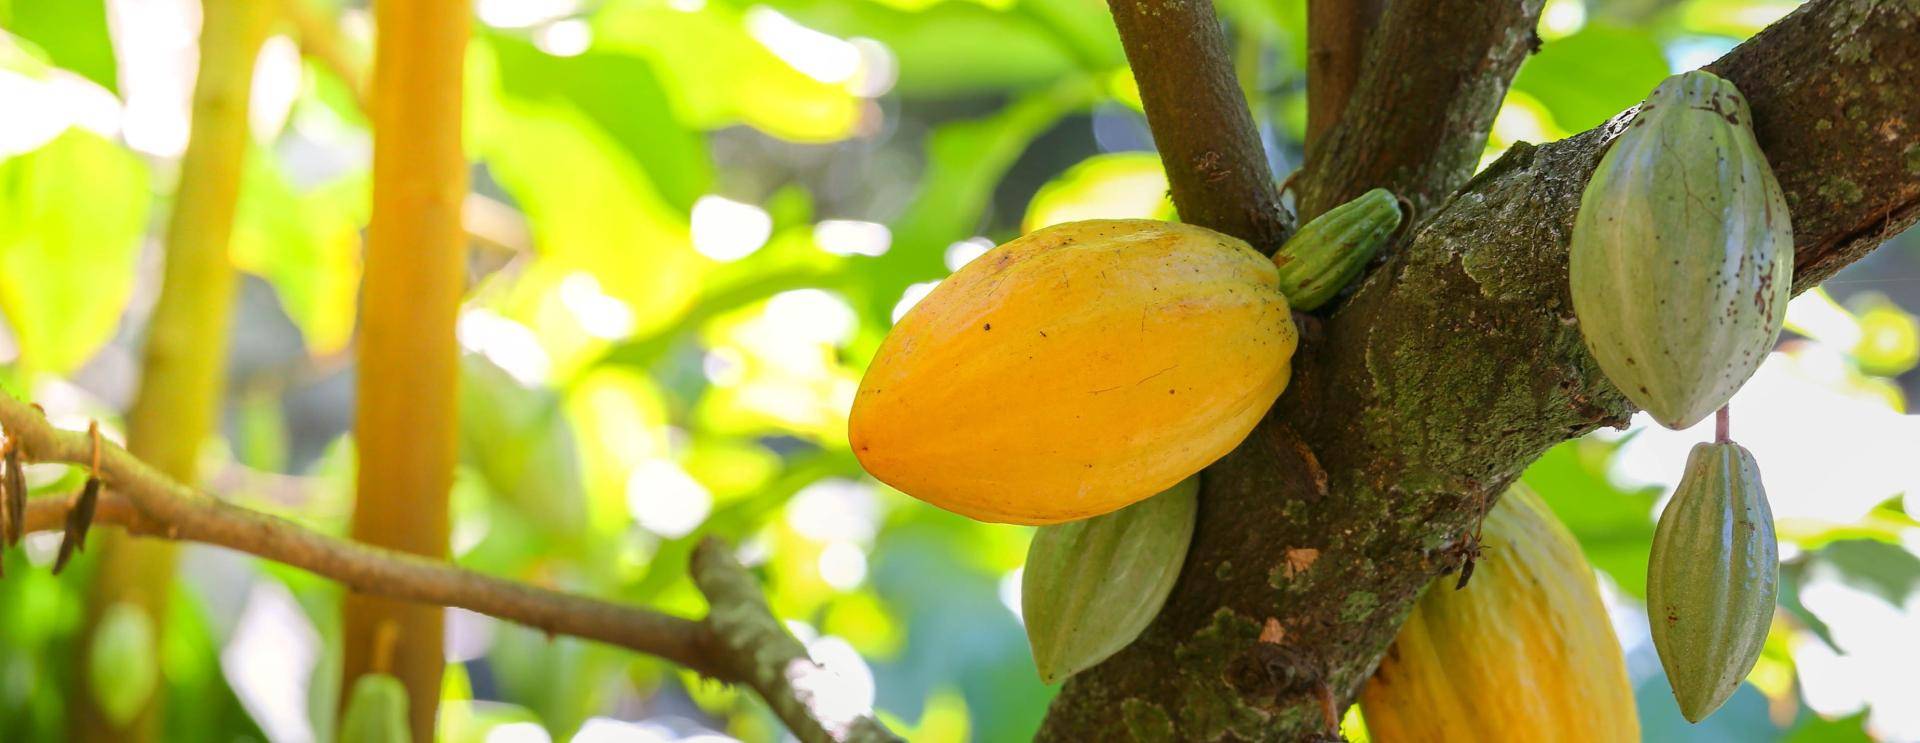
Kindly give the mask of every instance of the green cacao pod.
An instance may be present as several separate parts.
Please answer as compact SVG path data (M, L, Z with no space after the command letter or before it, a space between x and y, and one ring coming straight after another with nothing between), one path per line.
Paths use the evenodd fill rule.
M1022 612L1036 666L1043 681L1050 684L1097 664L1131 643L1158 613L1177 579L1191 540L1197 513L1198 479L1197 475L1154 497L1099 517L1038 528L1031 544L1022 580Z
M112 605L103 613L94 631L87 657L89 685L95 704L114 727L124 728L136 718L151 698L160 681L155 628L145 609L131 603L121 602Z
M1683 477L1659 521L1651 549L1647 586L1647 606L1652 637L1683 715L1694 723L1712 713L1731 695L1753 667L1762 650L1774 613L1778 574L1778 556L1772 516L1755 460L1745 448L1729 443L1700 443L1691 451Z
M408 698L404 685L392 675L383 673L370 673L362 676L354 683L338 736L339 743L409 743L411 739L408 724Z
M1319 216L1301 228L1272 258L1279 271L1280 289L1293 309L1311 311L1325 304L1357 277L1380 248L1384 246L1398 228L1402 218L1397 198L1388 190L1376 188Z
M1624 658L1592 570L1572 535L1535 494L1519 487L1509 490L1486 516L1483 532L1486 552L1476 578L1461 591L1446 577L1430 583L1361 696L1360 702L1372 739L1390 743L1504 742L1635 743L1641 739L1632 688Z
M1790 294L1793 248L1792 233L1785 198L1753 135L1748 103L1732 84L1707 72L1694 71L1668 78L1656 88L1608 150L1585 188L1571 240L1570 281L1573 304L1586 344L1604 373L1627 397L1669 428L1687 428L1721 407L1752 374L1778 338Z

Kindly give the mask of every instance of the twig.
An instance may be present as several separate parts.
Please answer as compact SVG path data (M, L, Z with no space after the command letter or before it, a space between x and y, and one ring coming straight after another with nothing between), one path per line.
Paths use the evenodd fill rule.
M92 521L120 527L135 535L216 545L293 566L333 580L359 593L470 610L544 631L603 642L665 659L717 680L752 687L802 741L875 741L895 739L863 709L855 715L822 713L817 693L802 681L817 678L803 648L772 615L752 576L713 538L695 551L693 577L712 605L710 616L698 621L489 576L442 562L323 535L284 519L234 506L176 482L113 443L102 441L99 474L109 490L98 497ZM90 465L93 443L86 433L54 428L39 409L0 393L0 424L30 462ZM60 530L78 498L32 500L24 512L26 532Z
M1148 122L1168 177L1171 194L1182 220L1242 238L1268 254L1277 249L1293 231L1293 217L1282 207L1261 141L1249 111L1212 3L1163 0L1108 0L1114 20L1141 93Z

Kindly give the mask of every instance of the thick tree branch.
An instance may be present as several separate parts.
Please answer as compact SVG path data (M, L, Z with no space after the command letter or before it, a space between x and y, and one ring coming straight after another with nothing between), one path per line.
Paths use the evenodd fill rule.
M1236 77L1232 59L1212 3L1175 0L1110 0L1109 4L1144 102L1146 115L1168 176L1172 198L1183 221L1240 237L1266 253L1272 253L1293 233L1293 220L1281 204L1261 142Z
M1384 8L1385 0L1308 0L1307 77L1308 115L1305 142L1306 150L1311 153L1330 128L1339 120L1358 81L1368 39Z
M1374 187L1385 187L1412 201L1419 216L1425 216L1470 175L1480 160L1489 128L1514 73L1536 42L1534 26L1544 0L1393 0L1369 40L1367 57L1344 114L1311 150L1296 192L1301 219L1307 220Z
M1452 196L1302 349L1292 385L1259 431L1206 473L1200 520L1183 574L1163 613L1134 646L1066 684L1042 731L1042 739L1296 740L1324 732L1321 694L1347 705L1385 651L1419 590L1448 563L1441 551L1545 449L1602 425L1623 425L1633 409L1604 379L1582 345L1567 290L1567 242L1580 194L1619 118L1609 125L1544 147L1519 146ZM1872 0L1814 0L1716 63L1714 69L1736 81L1753 104L1757 133L1792 204L1801 291L1920 218L1920 87L1901 83L1920 74L1920 5ZM1268 622L1282 630L1279 644L1259 641Z
M809 743L895 740L868 712L834 708L832 677L809 660L804 649L771 613L753 578L717 540L708 539L696 549L690 572L711 605L708 618L698 621L489 576L434 560L323 535L285 520L232 505L179 484L115 444L102 445L101 474L108 488L96 507L94 523L118 526L135 535L216 545L296 567L333 580L359 593L432 605L462 608L544 631L602 642L662 658L719 681L746 685L760 695L798 738ZM30 461L86 465L92 458L92 439L84 433L54 428L38 409L0 394L0 424ZM40 498L29 502L25 522L29 532L61 529L73 500Z

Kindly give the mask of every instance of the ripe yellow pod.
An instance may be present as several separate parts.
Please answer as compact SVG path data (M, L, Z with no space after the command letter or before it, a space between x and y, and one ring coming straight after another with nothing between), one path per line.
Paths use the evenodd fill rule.
M1147 220L1094 220L1051 226L997 247L946 279L894 326L863 378L848 422L851 445L861 464L876 478L930 504L983 521L1046 525L1108 513L1172 487L1228 452L1247 435L1286 386L1297 335L1272 262L1240 240L1195 226Z
M1441 579L1429 585L1360 699L1371 738L1384 743L1439 741L1629 743L1640 739L1635 705L1623 657L1590 568L1573 538L1533 493L1517 487L1506 494L1487 516L1482 534L1485 552L1470 584L1458 591L1453 580Z

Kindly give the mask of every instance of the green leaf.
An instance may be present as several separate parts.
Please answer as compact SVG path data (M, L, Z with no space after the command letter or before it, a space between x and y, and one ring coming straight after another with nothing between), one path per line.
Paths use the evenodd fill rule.
M87 653L88 675L94 702L113 725L123 727L135 717L151 698L160 681L160 671L155 626L145 610L135 605L123 602L109 606L96 627Z
M1656 487L1623 492L1607 481L1606 468L1620 444L1590 437L1562 443L1551 449L1524 472L1523 482L1537 492L1577 539L1589 562L1612 578L1623 592L1637 598L1645 597L1648 551L1654 532L1653 508L1661 493Z
M1545 43L1539 52L1526 60L1511 87L1545 104L1559 126L1568 131L1581 131L1603 123L1611 116L1639 102L1671 72L1657 40L1646 30L1609 27L1593 24L1570 36Z
M107 21L105 0L29 0L0 7L0 19L6 31L32 42L43 50L53 64L76 73L109 90L117 92L117 64Z
M360 225L366 209L366 173L356 173L303 193L294 188L271 151L257 150L247 158L246 173L238 201L230 254L237 269L263 277L275 288L284 310L303 334L309 351L316 354L329 354L344 348L353 330L361 269Z
M37 150L0 161L0 306L19 346L22 365L62 374L77 368L111 338L130 295L151 193L148 168L137 156L96 134L71 128Z
M973 93L1036 89L1077 73L1124 66L1125 60L1105 5L1091 0L1024 0L997 8L981 2L935 2L916 8L901 2L826 0L776 0L773 6L812 27L843 36L874 38L897 57L900 75L895 89L907 96L949 97Z
M864 261L857 271L873 280L866 287L862 317L878 330L890 326L892 308L910 284L945 277L944 254L949 245L977 234L994 190L1011 166L1033 140L1056 124L1064 115L1088 106L1100 95L1096 84L1079 78L1020 98L992 116L942 125L930 135L927 145L929 162L915 198L904 214L892 223L893 244L888 254Z
M493 493L509 504L518 518L539 526L555 537L577 535L585 529L587 518L580 466L572 431L562 412L559 396L549 390L525 387L483 357L469 354L461 358L461 460L480 473Z
M689 210L696 199L711 190L712 166L704 137L682 126L674 117L666 89L648 60L628 54L590 52L574 57L557 57L540 52L527 42L496 34L491 45L499 61L501 90L507 97L539 101L561 101L571 105L600 127L644 169L663 199L679 210Z

